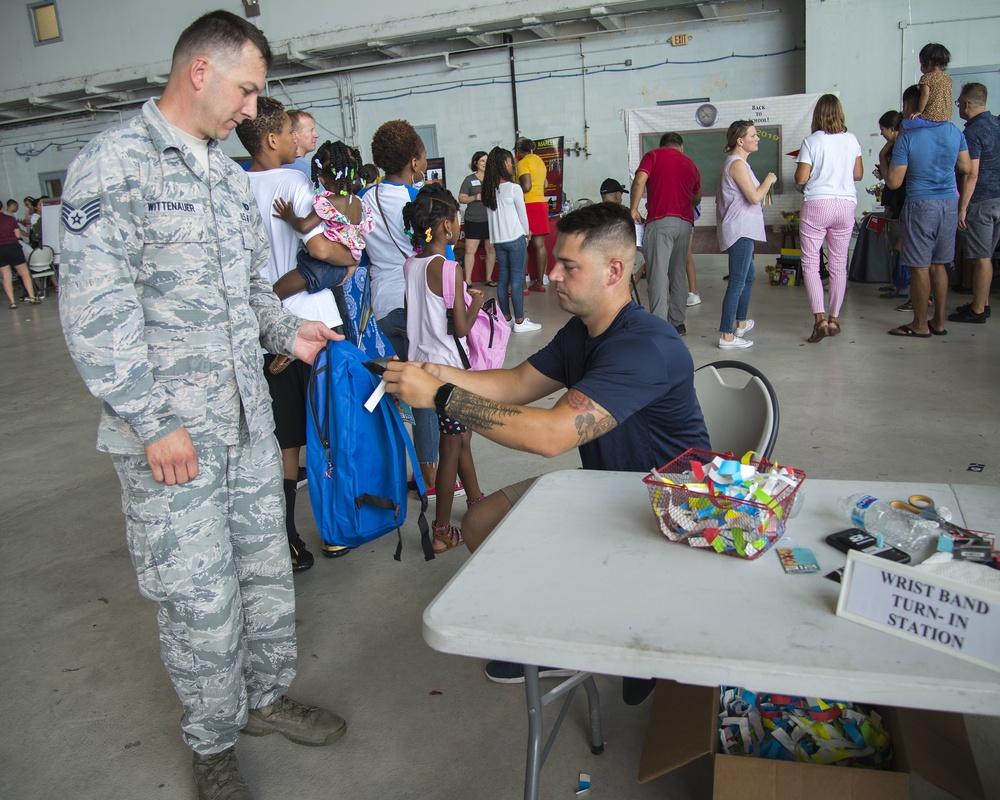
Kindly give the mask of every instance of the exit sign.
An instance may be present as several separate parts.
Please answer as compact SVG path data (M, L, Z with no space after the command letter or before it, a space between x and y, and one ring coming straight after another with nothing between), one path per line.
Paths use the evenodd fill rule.
M692 39L691 35L687 34L677 34L672 36L670 41L673 46L678 46L687 45Z

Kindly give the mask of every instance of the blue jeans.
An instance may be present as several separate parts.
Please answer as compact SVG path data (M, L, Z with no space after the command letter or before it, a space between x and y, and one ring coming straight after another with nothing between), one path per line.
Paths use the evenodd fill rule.
M753 258L754 240L743 236L727 250L729 267L729 279L722 306L720 333L733 334L736 320L746 320L755 274Z
M439 459L439 430L436 411L432 409L422 409L414 408L414 445L418 462L422 464L436 464ZM406 329L406 316L404 308L397 308L381 319L377 320L377 325L392 346L401 361L407 361L408 341Z
M520 320L524 318L523 307L523 294L524 272L527 256L527 242L526 237L522 236L512 242L494 243L496 253L499 279L498 284L498 302L503 315L508 318L511 316L508 295L508 287L510 292L510 299L513 300L514 320Z

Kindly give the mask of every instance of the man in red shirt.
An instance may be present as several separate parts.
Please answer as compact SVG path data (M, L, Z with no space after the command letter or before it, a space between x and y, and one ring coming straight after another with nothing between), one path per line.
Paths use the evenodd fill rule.
M686 258L694 221L694 207L701 202L700 174L693 161L683 154L683 139L679 134L671 132L663 135L659 147L646 154L641 161L631 187L631 215L636 222L644 222L637 209L645 191L647 198L645 229L642 242L646 258L650 312L672 323L681 335L686 335L685 319L688 285L686 271Z

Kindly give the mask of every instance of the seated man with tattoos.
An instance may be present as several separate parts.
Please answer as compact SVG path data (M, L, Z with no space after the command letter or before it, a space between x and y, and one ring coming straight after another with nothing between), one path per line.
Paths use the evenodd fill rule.
M574 315L548 345L515 368L476 372L430 363L390 362L384 376L389 390L417 408L432 408L493 441L515 449L552 457L578 446L584 469L646 472L664 465L690 447L709 448L709 439L693 385L693 362L675 328L631 300L629 279L636 255L634 224L627 208L618 204L602 203L578 209L558 221L559 236L554 249L555 265L549 274L561 308ZM478 547L534 481L530 479L501 490L472 505L462 521L464 540L472 552ZM523 683L523 666L490 661L486 676L500 683ZM625 681L625 700L641 702L652 687L652 682ZM550 409L527 405L563 388L569 389ZM557 677L572 673L542 668L540 676Z

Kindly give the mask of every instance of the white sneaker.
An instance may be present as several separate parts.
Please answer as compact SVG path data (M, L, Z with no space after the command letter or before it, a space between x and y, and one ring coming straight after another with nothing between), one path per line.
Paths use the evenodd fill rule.
M699 294L691 292L688 292L686 304L689 307L699 305L702 301Z
M736 326L735 334L738 338L744 336L744 335L755 327L755 321L751 319L747 319L743 327Z
M519 333L530 332L540 330L542 326L540 324L532 322L529 318L525 317L523 321L520 323L515 322L513 326L513 331Z
M744 339L737 335L732 341L728 341L720 337L718 345L720 349L743 349L751 347L753 345L753 341Z
M547 274L543 274L542 279L542 281L543 285L547 286L550 282L550 280Z

